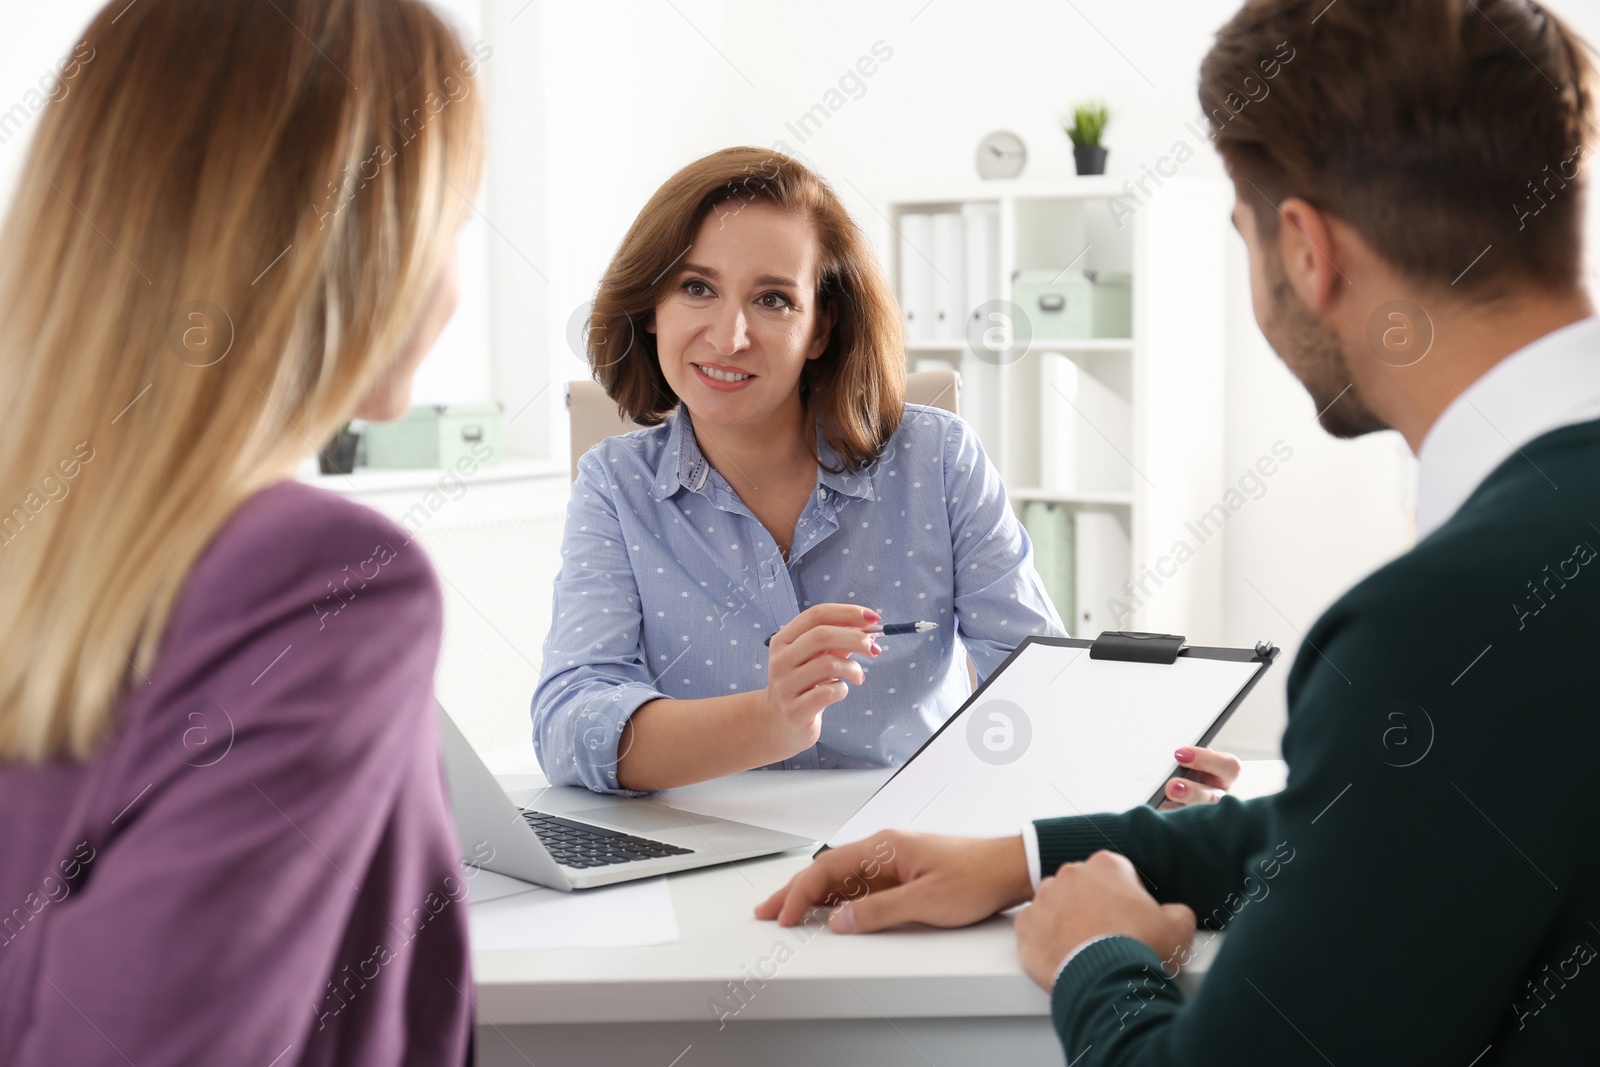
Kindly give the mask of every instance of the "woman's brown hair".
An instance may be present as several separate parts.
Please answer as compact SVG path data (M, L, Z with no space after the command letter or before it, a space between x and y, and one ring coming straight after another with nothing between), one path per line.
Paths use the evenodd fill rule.
M146 684L172 610L195 562L241 501L287 475L344 421L391 368L446 260L482 171L482 120L473 75L488 49L469 49L423 0L115 0L91 22L58 94L44 110L0 238L0 689L0 762L88 757L109 732L128 687Z
M714 212L733 211L747 202L764 202L804 216L814 225L820 249L818 300L838 311L824 355L807 363L801 377L801 397L807 411L820 415L822 436L851 469L872 463L899 424L905 400L905 361L898 306L867 241L829 185L813 171L779 151L746 146L725 149L695 161L674 174L649 200L627 233L601 281L589 321L587 351L593 372L625 417L644 425L658 425L679 401L660 370L655 336L643 326L674 284L673 268L692 244L704 220Z

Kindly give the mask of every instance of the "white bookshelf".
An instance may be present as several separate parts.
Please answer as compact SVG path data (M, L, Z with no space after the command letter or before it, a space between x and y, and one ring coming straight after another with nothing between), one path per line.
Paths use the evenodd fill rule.
M1114 196L1129 204L1121 178L1096 177L978 182L943 189L903 190L881 198L883 257L904 299L902 237L908 215L961 211L965 205L991 205L997 213L998 241L989 279L959 281L967 316L983 291L1010 302L1015 271L1067 268L1132 275L1132 332L1127 338L1038 338L988 362L959 336L907 341L908 365L939 359L963 372L962 415L975 426L1020 515L1028 502L1045 501L1070 510L1112 515L1123 540L1102 554L1106 562L1086 558L1079 564L1114 586L1128 611L1111 626L1109 605L1100 605L1099 624L1089 633L1081 605L1067 626L1077 636L1114 628L1184 633L1192 643L1221 643L1223 546L1218 535L1201 540L1190 525L1223 498L1223 407L1225 244L1233 191L1226 182L1169 178L1118 224L1109 204ZM1127 436L1097 457L1080 457L1096 469L1075 471L1068 490L1043 484L1042 425L1052 409L1040 368L1045 353L1058 353L1128 403ZM1191 551L1181 564L1173 550L1181 539ZM1135 583L1134 597L1121 596L1123 582Z

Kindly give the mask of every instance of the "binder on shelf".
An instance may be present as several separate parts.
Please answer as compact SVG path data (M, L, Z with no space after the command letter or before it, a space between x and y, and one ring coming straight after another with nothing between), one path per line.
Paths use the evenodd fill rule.
M1171 755L1176 747L1209 743L1273 663L1279 651L1266 641L1252 649L1188 646L1177 635L1103 634L1096 640L1028 637L936 733L829 839L824 849L859 840L888 829L981 836L1013 835L1026 821L1053 816L1125 811L1143 804L1159 804L1166 780L1179 770ZM1161 660L1146 659L1157 649Z
M1068 401L1076 402L1079 392L1080 368L1068 357L1059 353L1042 353L1039 358L1041 385L1039 392L1040 460L1040 484L1043 488L1068 493L1078 492L1078 464L1077 446L1079 421L1076 411Z
M1130 462L1133 448L1131 405L1125 398L1066 354L1047 352L1040 354L1040 476L1043 487L1063 492L1125 492L1132 489L1134 472Z
M1023 507L1023 525L1032 542L1035 568L1045 587L1046 592L1065 626L1070 629L1074 626L1075 607L1074 584L1074 521L1070 510L1063 504L1045 501L1030 501Z
M963 306L967 294L964 277L965 259L963 244L963 217L959 212L947 211L932 215L933 222L934 314L933 336L941 340L959 340L965 336L966 310Z
M962 206L960 213L963 235L965 298L966 306L963 310L967 317L972 316L980 304L999 297L999 205L992 203L967 203Z
M1128 620L1125 615L1116 611L1114 604L1129 602L1123 587L1131 577L1131 539L1119 516L1111 510L1083 508L1075 512L1075 588L1076 624L1068 627L1072 632L1095 633L1124 625Z
M957 337L965 339L981 305L1000 296L999 247L999 209L996 203L966 203L961 210L964 260L963 279L965 290L962 327ZM996 451L1000 438L1000 367L991 360L979 357L969 345L963 345L960 369L962 384L962 414L991 453Z
M925 213L909 213L901 216L899 222L900 243L899 251L900 294L906 339L912 341L932 340L935 336L935 276L931 257L933 253L933 217Z
M997 367L986 363L965 349L957 357L961 384L960 409L961 416L973 429L993 462L999 445L999 417L1000 391Z
M1183 635L1162 634L1128 631L1105 631L1090 646L1090 656L1094 659L1108 659L1134 662L1173 663L1186 646Z

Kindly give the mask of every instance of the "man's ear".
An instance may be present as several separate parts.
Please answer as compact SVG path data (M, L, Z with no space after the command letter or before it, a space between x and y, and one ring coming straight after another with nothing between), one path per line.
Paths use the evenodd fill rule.
M1335 287L1346 280L1336 263L1343 253L1337 244L1329 215L1301 197L1288 197L1278 206L1279 218L1277 242L1280 259L1287 279L1304 305L1316 312L1326 308L1334 296Z
M816 327L810 349L805 357L811 361L820 358L825 352L838 319L838 308L836 300L830 299L821 303Z

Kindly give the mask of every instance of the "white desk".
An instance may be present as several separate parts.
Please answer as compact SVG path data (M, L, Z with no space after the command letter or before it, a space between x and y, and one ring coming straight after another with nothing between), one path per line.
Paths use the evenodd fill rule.
M716 1064L828 1064L921 1065L1058 1063L1062 1057L1048 1018L1048 998L1019 969L1010 917L1001 916L962 930L906 929L866 936L814 935L754 919L753 907L809 863L809 851L795 852L674 875L670 884L681 936L676 944L651 947L474 952L479 1011L479 1062L487 1067L625 1064L694 1067ZM752 772L646 799L824 839L847 818L887 775L888 771ZM1251 765L1239 792L1265 793L1281 786L1281 764ZM728 983L748 981L745 1005L734 1018L719 1024L715 1001L738 1007ZM542 781L523 776L501 780L520 802ZM1215 946L1209 946L1181 981L1196 984ZM773 962L778 945L786 945L793 956L779 966ZM772 975L762 986L757 972Z

